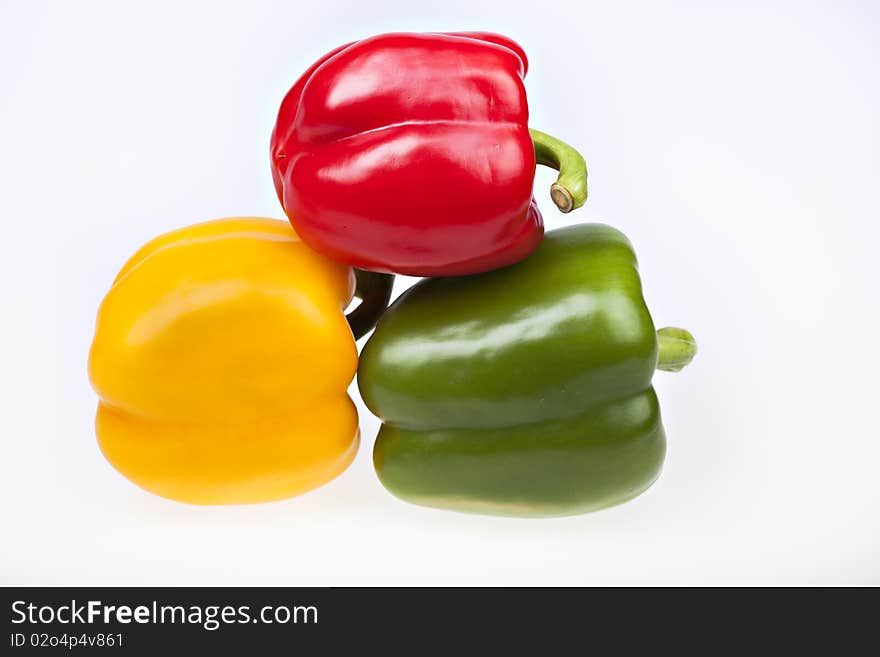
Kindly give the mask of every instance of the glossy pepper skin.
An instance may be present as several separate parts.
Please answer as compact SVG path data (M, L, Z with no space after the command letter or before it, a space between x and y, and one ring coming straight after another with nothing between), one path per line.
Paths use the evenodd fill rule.
M410 289L388 309L362 352L357 381L365 403L384 422L374 447L374 465L381 481L394 495L413 503L468 512L520 516L551 516L583 513L624 502L647 489L660 473L666 446L657 398L650 382L656 368L678 370L695 355L694 339L682 329L662 329L658 335L644 301L633 248L621 233L604 225L590 224L552 231L529 258L508 268L475 276L425 280Z
M100 398L95 425L99 446L109 463L143 489L170 499L197 504L253 503L287 498L323 484L341 473L355 457L359 439L357 410L345 392L358 366L355 342L343 311L356 291L353 270L319 255L301 241L285 221L255 218L209 221L163 235L146 244L125 264L100 306L89 361L90 379Z
M535 250L543 234L543 219L532 196L536 161L563 171L550 194L564 212L580 206L586 198L586 169L582 158L570 147L528 127L528 106L523 82L528 61L522 47L504 36L482 33L383 34L345 45L322 57L300 77L283 100L270 142L272 172L278 196L295 230L317 251L361 269L421 276L461 275L491 270L517 262Z

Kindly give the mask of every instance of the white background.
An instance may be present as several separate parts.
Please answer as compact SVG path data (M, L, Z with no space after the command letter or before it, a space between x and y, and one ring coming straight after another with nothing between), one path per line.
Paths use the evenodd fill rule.
M880 403L878 399L878 222L880 218L880 75L880 5L872 2L483 2L449 0L421 10L412 2L33 2L1 0L0 8L0 220L2 224L2 450L0 454L0 584L673 584L880 583ZM343 42L383 31L496 30L520 40L530 56L531 125L558 135L583 150L590 167L591 198L582 210L564 217L555 212L546 194L552 175L540 171L536 189L549 227L593 219L615 224L630 236L638 252L649 305L657 323L686 326L698 337L701 352L688 370L656 376L669 442L665 471L653 489L629 504L590 515L552 520L523 520L462 515L405 505L385 492L374 476L370 455L378 421L359 403L364 444L353 466L333 483L294 500L260 506L203 508L171 503L136 489L105 463L96 447L92 424L96 399L87 382L86 361L96 309L120 264L143 242L168 229L226 215L281 216L268 171L267 141L281 97L300 72L322 53Z

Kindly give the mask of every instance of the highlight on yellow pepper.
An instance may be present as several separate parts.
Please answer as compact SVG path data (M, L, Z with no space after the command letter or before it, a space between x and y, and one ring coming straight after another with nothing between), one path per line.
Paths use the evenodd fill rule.
M96 424L97 441L106 459L130 481L159 496L195 504L257 503L292 497L330 481L347 468L357 452L359 437L357 410L346 392L358 366L355 339L370 330L390 299L392 276L357 271L320 255L302 242L286 221L260 218L229 218L198 224L162 235L140 248L121 270L100 306L89 361L89 377L99 396ZM343 313L355 295L363 300L347 318Z

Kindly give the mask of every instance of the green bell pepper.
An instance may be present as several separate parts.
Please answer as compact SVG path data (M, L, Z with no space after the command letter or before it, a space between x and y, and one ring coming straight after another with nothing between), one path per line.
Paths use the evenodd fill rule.
M425 279L403 294L382 318L361 355L357 380L364 402L383 422L373 452L375 469L383 485L396 496L413 503L476 513L523 516L553 516L588 512L627 501L647 489L659 475L665 454L665 440L657 398L651 384L655 368L677 371L691 360L697 350L692 335L681 329L655 329L643 298L635 255L625 235L607 226L590 223L550 232L532 255L516 265L475 276Z

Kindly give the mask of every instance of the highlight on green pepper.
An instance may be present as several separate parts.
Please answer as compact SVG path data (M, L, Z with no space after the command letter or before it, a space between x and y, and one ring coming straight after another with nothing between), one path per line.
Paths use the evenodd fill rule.
M372 452L377 475L389 492L411 503L474 513L516 516L556 516L589 512L625 502L645 491L659 476L665 456L666 441L652 379L655 369L678 371L693 359L697 345L689 332L675 328L656 329L643 298L636 257L626 236L605 224L584 224L550 232L532 255L516 265L478 275L423 280L403 294L383 316L361 355L357 381L366 406L384 422Z

